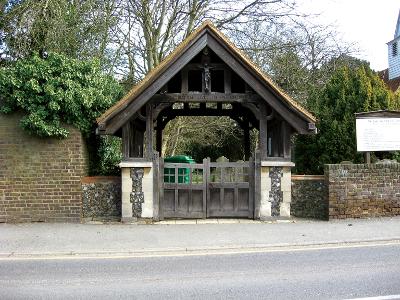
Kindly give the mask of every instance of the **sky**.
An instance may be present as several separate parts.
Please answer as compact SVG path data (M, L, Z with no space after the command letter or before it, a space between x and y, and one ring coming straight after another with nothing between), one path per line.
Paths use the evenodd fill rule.
M331 24L335 25L337 31L344 42L355 43L359 51L355 56L370 62L371 68L377 71L385 69L388 67L387 43L393 39L400 7L400 0L297 0L298 8L301 12L317 14L314 18L313 23L326 24Z

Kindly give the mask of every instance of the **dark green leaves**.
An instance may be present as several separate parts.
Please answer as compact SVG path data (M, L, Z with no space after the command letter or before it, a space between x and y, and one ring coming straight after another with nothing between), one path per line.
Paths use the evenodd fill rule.
M68 130L62 124L70 124L81 130L85 135L89 134L93 127L96 118L116 101L121 95L122 89L114 79L101 73L99 65L96 61L82 61L67 58L59 54L50 53L47 59L43 59L34 54L31 58L17 61L14 66L0 69L0 87L1 101L0 112L9 113L19 110L25 111L26 115L21 121L21 126L30 132L41 136L64 137L68 136Z
M323 170L324 164L332 164L344 161L362 162L362 154L357 152L356 144L355 118L354 113L384 109L395 109L399 104L399 100L395 96L385 85L382 81L368 66L362 65L352 67L344 66L334 71L328 81L320 91L316 93L310 102L313 103L313 109L319 121L317 125L319 132L316 136L297 136L295 155L297 173L316 174L322 174Z

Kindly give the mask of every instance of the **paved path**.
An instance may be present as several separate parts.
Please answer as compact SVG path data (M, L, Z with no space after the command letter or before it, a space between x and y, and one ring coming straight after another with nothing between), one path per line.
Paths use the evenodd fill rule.
M263 223L259 222L224 224L139 225L115 224L46 224L42 223L30 224L0 224L0 257L19 256L77 255L98 255L107 254L112 255L139 254L156 252L161 254L189 252L220 251L248 251L248 250L323 244L361 243L381 241L400 241L400 217L364 220L320 221L297 221L293 223Z
M351 299L365 297L387 296L374 299L400 299L400 245L396 246L354 247L349 248L288 251L226 255L181 256L159 257L92 259L79 257L72 259L12 259L0 261L0 299L286 299Z

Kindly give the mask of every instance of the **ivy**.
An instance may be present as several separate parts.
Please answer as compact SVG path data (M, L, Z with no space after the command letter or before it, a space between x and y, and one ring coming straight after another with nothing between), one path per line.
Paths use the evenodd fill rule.
M99 63L95 60L82 61L69 58L63 55L51 52L45 60L36 54L26 59L19 60L10 67L4 67L0 69L0 112L7 114L17 111L23 111L24 115L20 122L22 128L33 134L43 137L53 137L64 138L68 136L68 129L63 125L68 124L77 127L86 137L92 133L96 118L112 105L122 94L122 89L116 80L109 76L103 75Z

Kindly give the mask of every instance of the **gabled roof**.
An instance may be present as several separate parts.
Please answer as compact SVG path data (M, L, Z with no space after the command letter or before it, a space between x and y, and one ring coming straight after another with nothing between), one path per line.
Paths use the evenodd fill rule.
M172 52L156 67L146 75L144 79L130 90L122 99L100 116L97 120L98 125L103 125L109 120L113 118L120 113L135 101L135 99L145 92L168 68L172 67L175 62L192 46L207 34L213 37L237 59L247 70L252 72L263 85L273 94L279 99L292 111L301 119L306 122L315 123L316 119L314 116L288 95L278 86L256 65L221 32L209 21L205 21L202 25L193 32ZM204 46L210 46L206 38ZM149 98L154 95L158 91L155 91Z
M400 85L400 77L397 77L389 80L389 69L385 69L385 70L380 71L379 70L378 75L384 82L391 91L395 92L399 89Z

